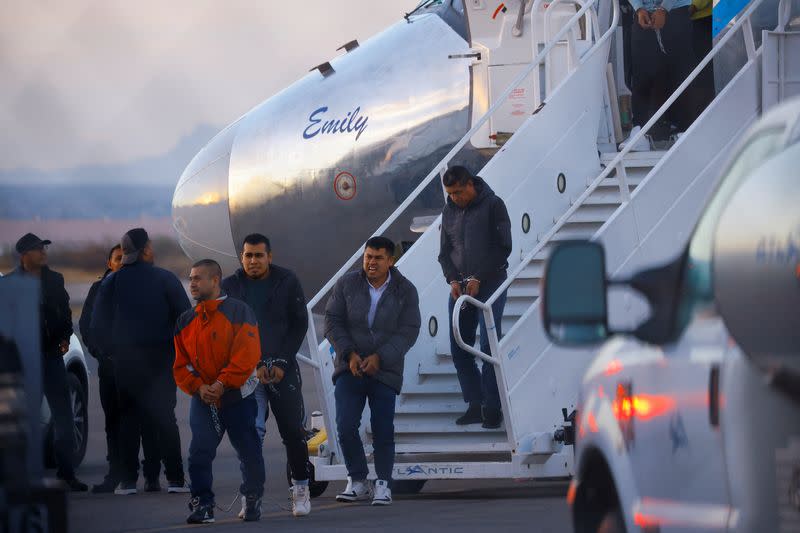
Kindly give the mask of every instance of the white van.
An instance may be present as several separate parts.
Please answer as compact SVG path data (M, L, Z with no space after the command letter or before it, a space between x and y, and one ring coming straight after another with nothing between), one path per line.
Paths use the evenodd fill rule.
M745 135L705 209L683 254L674 261L623 280L607 279L603 245L587 241L567 241L551 253L543 283L543 322L550 338L558 344L586 345L605 341L583 378L576 418L576 474L569 489L575 532L622 531L634 532L703 531L775 532L800 531L800 141L800 98L773 108ZM625 314L613 291L638 291L649 303L649 317L630 331L613 331L614 314Z

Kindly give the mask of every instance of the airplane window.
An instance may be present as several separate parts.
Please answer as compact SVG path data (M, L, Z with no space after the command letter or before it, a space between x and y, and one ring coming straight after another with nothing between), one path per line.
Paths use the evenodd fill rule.
M713 236L717 221L724 207L746 177L764 161L780 150L784 127L764 130L752 138L740 152L719 185L696 227L689 246L682 299L678 317L682 327L686 325L691 318L693 310L707 307L713 300L713 288L711 282L711 257L713 245Z

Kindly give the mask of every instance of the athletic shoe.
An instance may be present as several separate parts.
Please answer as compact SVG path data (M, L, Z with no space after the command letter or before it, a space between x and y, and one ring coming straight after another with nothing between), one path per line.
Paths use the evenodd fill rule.
M68 487L70 491L75 492L84 492L88 491L88 485L82 482L75 477L67 479L61 479L62 482Z
M167 491L169 493L189 493L190 489L188 485L184 482L175 482L169 481Z
M391 490L388 485L388 482L383 480L376 480L374 490L374 496L371 505L376 506L380 505L381 506L391 505L392 501L392 497Z
M468 408L464 414L456 420L456 425L467 425L480 423L482 422L481 409L481 404L470 403Z
M262 500L260 497L252 496L242 496L242 509L239 514L239 518L246 522L257 521L261 518L261 510Z
M501 409L487 407L483 409L483 420L482 427L486 429L496 429L500 427L502 423L503 419L503 415Z
M641 137L631 149L630 152L638 152L649 151L651 150L650 143L646 135ZM634 126L631 131L627 139L621 143L620 142L619 148L620 150L624 149L634 136L638 134L641 130L641 126Z
M91 488L91 493L96 494L102 494L113 493L117 485L115 481L107 477L101 482L103 483L93 485Z
M292 514L296 517L309 515L311 509L309 485L294 484L291 490L292 494L291 498L292 502Z
M336 500L340 502L351 502L368 500L371 495L371 489L369 483L365 480L354 481L348 475L348 483L344 491L336 496Z
M192 512L186 519L187 524L202 524L213 523L215 522L214 515L214 508L213 504L200 504L199 499L194 497L189 503L189 507Z
M117 495L133 495L137 494L136 481L132 482L120 482L114 492Z
M150 480L145 479L144 492L152 493L153 492L161 492L162 488L158 479Z

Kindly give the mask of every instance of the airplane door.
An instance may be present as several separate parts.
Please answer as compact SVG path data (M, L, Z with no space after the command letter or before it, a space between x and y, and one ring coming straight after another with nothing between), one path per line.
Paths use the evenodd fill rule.
M549 3L542 3L537 13L533 13L534 0L466 0L466 6L473 59L472 67L472 101L471 126L475 125L522 71L530 64L546 43L545 35L553 37L576 12L577 0L570 0L554 6L545 24L545 15ZM536 69L508 96L501 106L470 141L478 148L492 148L502 145L525 121L536 109L545 96L548 87L552 90L568 73L571 65L566 40L553 47L546 70L543 65ZM574 38L580 43L585 32L575 27ZM578 50L586 49L579 43Z

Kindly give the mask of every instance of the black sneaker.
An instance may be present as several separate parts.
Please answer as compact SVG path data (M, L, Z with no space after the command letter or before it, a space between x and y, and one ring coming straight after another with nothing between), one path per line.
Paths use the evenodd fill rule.
M468 408L466 412L460 417L456 421L456 425L467 425L481 423L482 421L481 408L480 404L474 404L470 403Z
M192 512L186 519L187 524L202 524L213 523L215 522L214 515L214 508L213 504L200 504L199 499L194 497L189 504L189 508Z
M70 491L75 492L84 492L88 491L88 485L82 482L75 477L67 479L61 479L62 482L67 486Z
M100 494L113 493L117 485L116 481L108 477L106 477L100 484L96 484L91 487L91 493L96 494Z
M145 479L144 492L161 492L162 488L158 479L150 480Z
M259 521L261 516L261 506L262 502L261 498L254 496L246 496L244 499L244 512L242 518L242 520L246 522L253 521Z
M496 429L500 427L502 423L503 419L502 409L492 408L483 408L483 420L482 427L486 429Z

